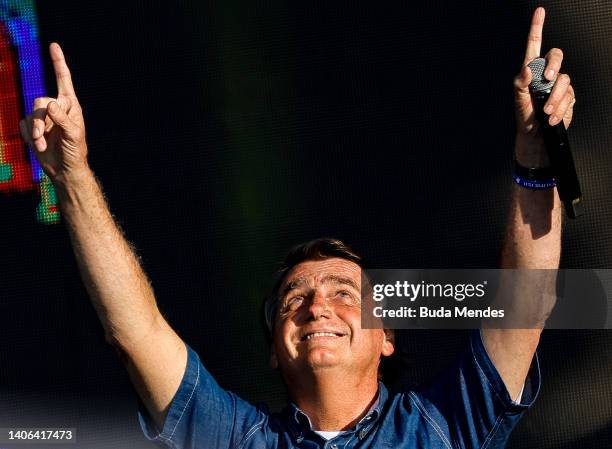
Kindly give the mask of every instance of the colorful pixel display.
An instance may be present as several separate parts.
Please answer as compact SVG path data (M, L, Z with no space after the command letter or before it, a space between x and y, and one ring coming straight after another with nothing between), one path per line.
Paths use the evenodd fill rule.
M0 101L0 192L6 194L17 192L23 192L35 189L40 193L40 201L37 207L36 216L40 223L51 224L59 222L59 211L53 186L49 178L45 175L32 150L25 145L20 137L19 120L26 115L31 114L34 98L46 95L44 84L42 56L38 35L37 19L33 0L0 0L0 90L2 94Z

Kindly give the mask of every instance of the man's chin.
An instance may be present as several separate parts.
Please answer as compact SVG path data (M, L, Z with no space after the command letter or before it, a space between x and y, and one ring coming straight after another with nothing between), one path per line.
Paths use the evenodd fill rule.
M307 354L305 362L312 369L321 369L330 368L338 365L340 361L338 356L335 352L325 348L318 348L312 350Z

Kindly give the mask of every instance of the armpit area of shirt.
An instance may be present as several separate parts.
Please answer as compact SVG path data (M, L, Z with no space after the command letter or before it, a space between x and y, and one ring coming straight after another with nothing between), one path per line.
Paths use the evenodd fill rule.
M524 382L522 390L516 399L511 398L507 389L485 348L481 330L475 330L471 338L471 347L478 367L483 373L492 385L497 395L505 404L510 409L518 412L530 407L535 401L539 393L541 383L539 362L537 353L535 353L532 361L532 365Z

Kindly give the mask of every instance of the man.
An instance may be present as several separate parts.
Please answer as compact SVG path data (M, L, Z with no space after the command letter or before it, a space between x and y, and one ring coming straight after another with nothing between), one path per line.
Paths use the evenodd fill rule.
M22 137L31 145L41 165L56 186L58 199L86 287L106 333L107 340L118 349L144 406L141 422L148 436L171 447L207 448L354 447L501 447L523 411L533 402L539 383L537 366L530 369L545 317L532 329L485 329L473 335L468 349L458 363L428 386L391 397L378 378L380 358L394 353L393 335L381 329L360 329L360 259L339 241L324 239L301 245L290 254L265 310L273 342L271 364L283 373L291 403L282 414L271 414L220 388L200 362L195 352L185 345L160 314L146 276L110 214L98 184L87 163L84 120L61 48L51 43L50 52L57 79L58 97L36 99L33 114L20 122ZM558 268L560 249L560 203L554 189L534 190L515 184L502 262L504 268ZM518 164L527 167L546 167L548 162L528 91L531 74L525 64L539 56L545 10L538 8L533 15L523 67L515 82L517 132L515 154ZM557 80L545 109L551 124L571 122L575 95L568 76L560 74L562 51L554 49L547 53L546 78Z

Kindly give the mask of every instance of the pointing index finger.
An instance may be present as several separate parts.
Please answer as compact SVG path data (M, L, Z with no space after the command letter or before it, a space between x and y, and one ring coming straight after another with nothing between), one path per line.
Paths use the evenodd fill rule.
M523 65L525 65L534 59L540 56L542 37L542 33L545 16L545 9L539 6L534 12L532 19L527 41L527 46Z
M57 82L58 94L62 94L71 96L75 96L74 88L72 82L71 75L65 60L63 52L58 43L52 43L50 46L50 55L52 60Z

